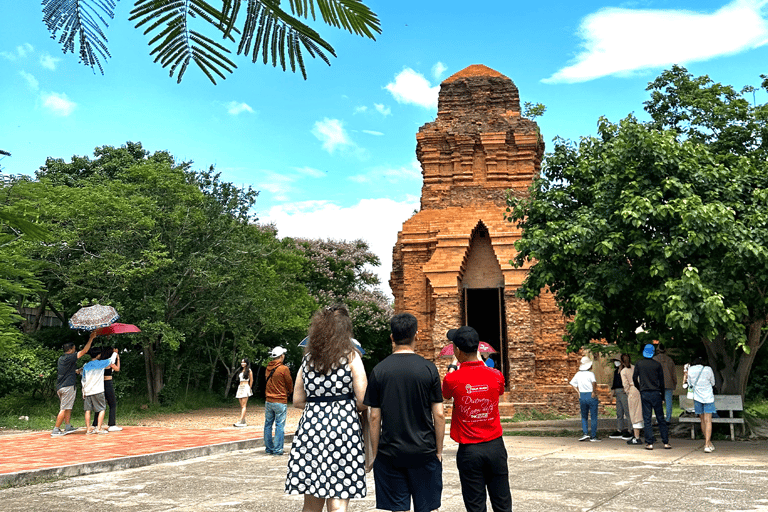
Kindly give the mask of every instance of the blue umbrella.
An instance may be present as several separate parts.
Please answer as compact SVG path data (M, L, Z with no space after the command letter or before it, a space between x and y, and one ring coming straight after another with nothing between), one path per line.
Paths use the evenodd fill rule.
M351 340L356 346L363 356L366 352L365 351L360 344L356 339L352 338ZM304 347L307 345L309 338L305 337L299 344L298 346Z

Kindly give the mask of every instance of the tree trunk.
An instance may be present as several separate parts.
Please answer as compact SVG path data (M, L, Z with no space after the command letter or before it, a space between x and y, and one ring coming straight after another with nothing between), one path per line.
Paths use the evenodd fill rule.
M146 373L148 397L150 403L156 404L160 401L158 399L159 393L163 387L163 370L162 365L158 364L155 356L154 343L150 342L144 346L145 373Z
M747 345L749 349L749 354L740 348L730 348L722 334L711 341L704 339L702 341L706 349L709 362L715 373L716 385L719 394L738 394L744 399L750 373L757 353L765 341L765 336L762 332L762 328L766 323L765 319L748 324Z

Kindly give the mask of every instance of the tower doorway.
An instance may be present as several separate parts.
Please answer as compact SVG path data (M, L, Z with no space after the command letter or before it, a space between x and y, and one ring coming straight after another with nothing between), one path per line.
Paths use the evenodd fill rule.
M464 324L474 328L478 332L480 340L485 342L492 346L498 355L496 368L504 375L506 381L508 381L508 371L506 329L504 320L506 316L504 311L503 288L464 288Z

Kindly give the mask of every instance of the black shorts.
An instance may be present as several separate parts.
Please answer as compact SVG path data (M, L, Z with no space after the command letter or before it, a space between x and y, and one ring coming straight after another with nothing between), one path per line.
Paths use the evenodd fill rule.
M401 467L386 457L376 457L373 467L376 492L376 509L395 511L411 510L411 498L413 502L413 512L428 512L440 508L442 488L442 464L435 455L430 455L422 466L416 467Z

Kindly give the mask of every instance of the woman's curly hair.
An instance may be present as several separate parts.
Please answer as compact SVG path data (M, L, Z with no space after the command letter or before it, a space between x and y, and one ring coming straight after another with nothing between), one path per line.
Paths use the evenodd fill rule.
M309 340L305 348L305 352L309 357L309 362L317 373L326 373L338 366L341 359L349 356L356 348L351 340L352 336L352 322L346 307L342 305L320 309L313 315L309 331Z

